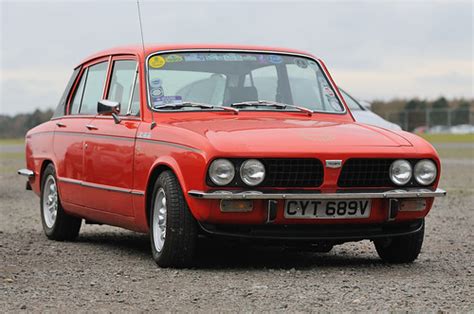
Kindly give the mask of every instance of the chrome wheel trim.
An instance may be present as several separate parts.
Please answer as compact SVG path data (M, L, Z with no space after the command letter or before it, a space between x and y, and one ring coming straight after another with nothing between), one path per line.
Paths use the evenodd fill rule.
M58 198L56 181L53 175L49 175L46 179L43 189L43 195L42 208L43 216L45 223L48 228L52 228L56 221L58 209Z
M153 240L155 248L160 253L164 245L166 236L167 204L166 195L164 189L160 188L155 198L154 204L153 217Z

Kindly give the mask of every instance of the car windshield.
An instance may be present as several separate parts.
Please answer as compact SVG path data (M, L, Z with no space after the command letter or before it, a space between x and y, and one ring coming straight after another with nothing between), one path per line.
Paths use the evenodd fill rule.
M314 60L300 56L276 54L229 52L188 52L178 53L153 55L148 60L148 82L150 101L154 110L212 110L221 107L237 107L241 110L285 110L292 111L297 110L297 106L318 112L341 113L344 109L318 63ZM191 103L206 104L211 106L193 105L188 105Z

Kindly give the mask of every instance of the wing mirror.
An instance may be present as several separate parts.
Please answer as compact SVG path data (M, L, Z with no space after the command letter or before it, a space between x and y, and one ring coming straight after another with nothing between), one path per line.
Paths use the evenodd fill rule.
M98 101L98 105L97 110L99 115L111 115L113 118L116 124L120 123L121 120L119 116L121 106L119 102L112 101L103 99L103 100Z

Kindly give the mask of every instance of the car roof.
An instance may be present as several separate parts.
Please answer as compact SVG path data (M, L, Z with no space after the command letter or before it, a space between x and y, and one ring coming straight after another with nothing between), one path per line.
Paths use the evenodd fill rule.
M110 48L91 55L83 60L79 65L101 57L112 55L128 54L137 55L143 59L143 49L145 52L145 56L155 52L163 51L184 50L245 50L256 51L273 52L297 54L305 55L311 57L316 58L316 57L307 52L286 48L262 46L247 45L201 44L166 44L156 45L153 44L149 45L145 45L144 50L142 45L133 45Z

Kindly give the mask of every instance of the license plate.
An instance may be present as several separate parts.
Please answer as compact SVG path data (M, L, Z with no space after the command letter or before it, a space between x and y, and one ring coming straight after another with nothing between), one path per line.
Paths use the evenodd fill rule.
M285 204L284 218L325 219L357 218L366 218L370 216L371 204L371 200L287 200Z

